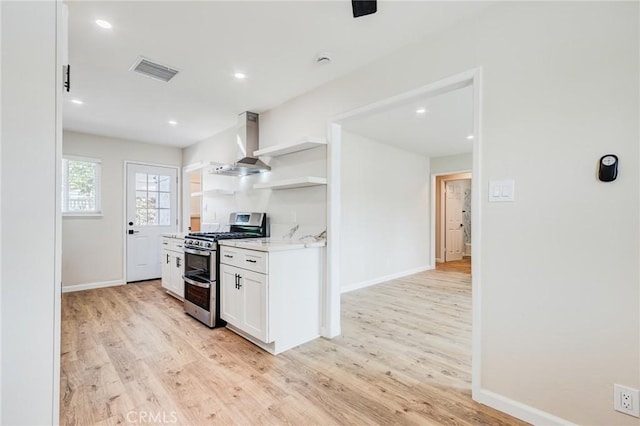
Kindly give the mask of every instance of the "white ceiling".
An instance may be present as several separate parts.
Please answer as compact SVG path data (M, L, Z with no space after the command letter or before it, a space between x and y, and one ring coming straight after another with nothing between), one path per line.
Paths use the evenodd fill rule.
M342 123L344 129L377 141L430 157L459 154L472 151L472 140L467 137L473 134L473 89L471 85L430 98L423 96L383 110L349 119ZM418 109L426 109L425 113L417 114Z
M247 110L263 112L307 91L356 69L377 58L470 16L486 6L485 2L413 2L379 1L377 14L356 19L352 17L350 0L336 1L227 1L195 2L139 1L69 1L69 61L72 66L72 91L65 95L63 122L66 129L174 146L187 146L235 125L238 113ZM140 55L160 63L180 69L180 73L169 83L158 82L127 70ZM332 63L328 65L315 64L316 53L325 51L332 53ZM98 28L95 19L104 19L114 24L111 30ZM246 80L235 80L233 74L239 71L246 73ZM71 104L70 99L81 99L84 105ZM175 119L179 124L173 128L168 122Z

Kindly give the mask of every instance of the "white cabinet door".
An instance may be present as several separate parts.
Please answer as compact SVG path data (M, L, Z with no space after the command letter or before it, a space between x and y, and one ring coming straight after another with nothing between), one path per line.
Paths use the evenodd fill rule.
M262 274L241 269L239 282L242 298L241 302L242 322L241 329L247 333L266 343L270 342L267 331L268 327L267 318L267 276Z
M237 282L236 278L238 273L243 271L238 268L222 264L220 267L220 271L221 309L220 315L222 319L239 328L242 328L241 320L242 316L240 311L241 307L241 289L237 288L236 284Z
M171 282L172 286L171 290L177 295L182 298L184 297L184 282L182 277L184 270L184 255L180 253L173 253L173 257L171 263L171 269L172 273Z
M173 259L173 253L163 248L162 253L161 266L162 286L168 290L172 290L173 284L172 285L173 273L172 261Z

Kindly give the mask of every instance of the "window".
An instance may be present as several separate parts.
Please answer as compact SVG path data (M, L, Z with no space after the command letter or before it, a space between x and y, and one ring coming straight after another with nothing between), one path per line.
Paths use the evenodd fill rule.
M135 226L167 226L171 224L171 177L167 175L159 175L143 173L135 173L136 185L136 199L135 222Z
M77 157L64 157L62 165L62 213L66 215L101 215L101 160Z

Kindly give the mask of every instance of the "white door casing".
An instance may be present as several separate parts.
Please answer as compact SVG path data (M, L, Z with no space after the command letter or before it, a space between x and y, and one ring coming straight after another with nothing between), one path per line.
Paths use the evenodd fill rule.
M463 259L464 236L463 215L463 202L464 202L462 181L453 181L447 181L445 185L445 190L446 194L445 201L445 223L446 227L445 246L445 262Z
M177 205L177 168L156 166L133 163L127 163L126 196L126 282L154 279L161 277L161 237L163 233L176 232L178 212Z

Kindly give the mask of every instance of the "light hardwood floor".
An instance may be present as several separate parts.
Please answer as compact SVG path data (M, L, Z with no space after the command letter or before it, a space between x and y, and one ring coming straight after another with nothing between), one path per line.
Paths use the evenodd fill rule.
M349 424L396 424L515 425L523 423L472 401L470 397L470 276L462 263L441 268L343 295L342 336L331 340L320 339L274 357L225 329L211 330L182 313L182 304L164 293L158 281L63 294L61 385L61 425L105 424L267 424L320 425Z

